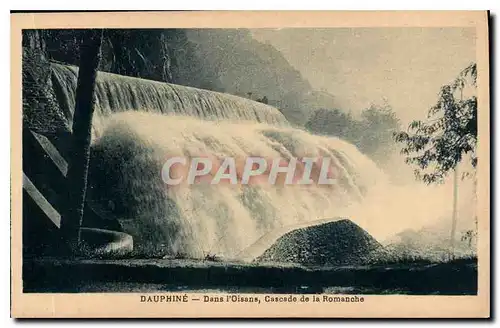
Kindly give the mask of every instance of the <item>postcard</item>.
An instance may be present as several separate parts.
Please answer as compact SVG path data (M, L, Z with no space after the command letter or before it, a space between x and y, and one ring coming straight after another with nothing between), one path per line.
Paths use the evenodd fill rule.
M11 14L11 127L11 240L12 316L16 318L489 318L490 312L490 132L488 12L484 11L279 11L195 11L191 12L56 12Z

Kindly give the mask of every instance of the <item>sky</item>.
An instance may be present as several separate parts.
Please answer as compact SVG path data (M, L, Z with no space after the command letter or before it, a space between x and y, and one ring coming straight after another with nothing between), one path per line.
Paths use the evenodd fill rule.
M283 53L286 59L308 79L314 88L328 91L336 97L336 105L344 110L358 113L372 103L383 103L385 99L393 108L404 125L415 119L424 119L429 108L436 102L438 93L441 86L452 81L462 69L475 61L475 30L471 28L426 28L405 27L401 28L341 28L319 29L264 29L252 30L253 37L262 42L271 44Z

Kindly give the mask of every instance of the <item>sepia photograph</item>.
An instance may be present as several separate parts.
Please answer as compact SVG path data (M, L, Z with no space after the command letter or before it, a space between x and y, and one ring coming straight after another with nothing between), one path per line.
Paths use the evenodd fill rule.
M271 25L271 12L212 12L11 14L13 87L12 118L12 239L13 315L17 317L195 317L194 307L201 308L200 317L330 317L440 317L489 317L489 169L489 109L488 12L456 12L284 13ZM383 308L382 300L407 309L395 313Z

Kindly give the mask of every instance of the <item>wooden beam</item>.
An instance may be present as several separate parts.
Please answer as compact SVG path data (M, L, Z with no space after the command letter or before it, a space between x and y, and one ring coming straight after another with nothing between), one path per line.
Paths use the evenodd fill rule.
M80 228L82 224L84 205L86 190L91 137L92 120L94 109L94 101L95 83L100 57L100 51L102 40L102 30L88 30L84 38L80 51L80 61L76 94L76 104L73 118L72 135L73 142L72 147L73 154L69 160L67 177L68 187L68 206L61 219L61 230L70 246L73 250L77 250L80 239Z

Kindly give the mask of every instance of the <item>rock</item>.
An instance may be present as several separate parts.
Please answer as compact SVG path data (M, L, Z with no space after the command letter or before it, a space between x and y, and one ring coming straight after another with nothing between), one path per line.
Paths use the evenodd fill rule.
M366 262L370 257L370 255L381 250L383 246L364 230L351 221L343 218L342 220L315 225L297 229L289 232L280 237L276 242L254 261L256 262L293 263L310 266L328 266L351 265L360 265Z

